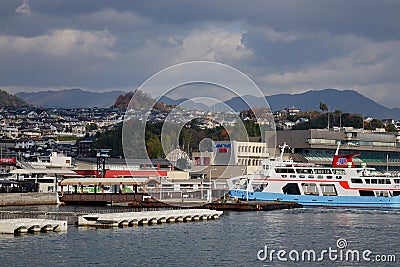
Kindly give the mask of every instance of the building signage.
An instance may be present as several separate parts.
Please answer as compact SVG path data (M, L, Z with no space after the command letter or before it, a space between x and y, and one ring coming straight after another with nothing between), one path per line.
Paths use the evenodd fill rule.
M226 143L224 144L219 143L214 145L216 146L214 147L219 148L231 148L231 144L230 143Z
M16 158L0 158L0 164L15 164L16 162Z

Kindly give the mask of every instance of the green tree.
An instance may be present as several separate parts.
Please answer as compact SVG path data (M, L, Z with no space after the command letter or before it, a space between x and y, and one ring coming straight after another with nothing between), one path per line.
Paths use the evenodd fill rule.
M191 155L191 146L193 141L193 137L192 130L189 128L183 127L180 133L180 136L179 141L181 149L190 155Z
M328 107L327 104L326 104L322 102L321 101L319 107L321 111L325 112L328 111Z
M392 132L396 132L397 130L397 129L394 124L390 123L388 124L387 124L385 128L387 130L385 131Z
M372 120L368 123L366 124L365 129L370 130L376 130L378 128L385 128L384 124L379 120L378 119L374 119Z
M101 133L96 134L96 138L94 142L93 143L93 152L92 156L96 156L94 154L94 149L111 149L110 156L113 157L123 157L122 140L122 127L118 127L111 130Z
M160 139L155 136L151 136L147 142L146 141L147 152L150 158L155 159L163 158L165 157Z

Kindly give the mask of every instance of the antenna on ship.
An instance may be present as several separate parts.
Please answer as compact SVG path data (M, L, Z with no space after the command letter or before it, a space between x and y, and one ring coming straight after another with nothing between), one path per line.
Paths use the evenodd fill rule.
M284 144L282 146L278 146L281 148L280 161L283 161L283 156L285 149L285 148L289 147L286 143L285 141Z
M338 145L336 150L335 155L338 155L339 154L340 142L338 142Z

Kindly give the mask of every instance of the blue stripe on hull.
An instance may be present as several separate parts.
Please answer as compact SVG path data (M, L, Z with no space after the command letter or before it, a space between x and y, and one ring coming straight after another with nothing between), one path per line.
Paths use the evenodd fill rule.
M325 196L303 195L288 195L280 193L258 192L248 192L248 198L245 190L230 190L228 194L232 197L236 197L239 199L244 200L248 199L250 201L271 201L292 202L296 202L305 206L315 206L338 207L349 207L372 208L400 208L400 196L390 197L359 196Z

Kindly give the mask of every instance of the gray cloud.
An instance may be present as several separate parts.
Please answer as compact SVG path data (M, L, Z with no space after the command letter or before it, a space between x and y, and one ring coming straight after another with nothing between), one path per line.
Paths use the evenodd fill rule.
M133 89L155 72L170 65L190 60L213 60L232 65L252 77L267 94L286 92L298 92L310 89L335 88L354 89L389 106L398 106L400 57L400 2L395 0L375 1L307 1L250 1L227 0L215 1L108 1L104 0L92 1L67 0L61 1L39 0L23 1L3 0L0 6L0 87L12 91L79 87L94 90Z

